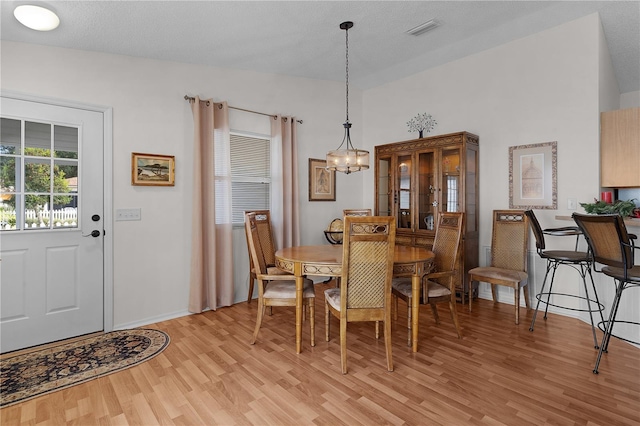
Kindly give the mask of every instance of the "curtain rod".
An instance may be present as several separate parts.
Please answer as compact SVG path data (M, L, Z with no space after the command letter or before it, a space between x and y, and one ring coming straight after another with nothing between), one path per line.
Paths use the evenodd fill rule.
M237 110L256 114L271 117L275 119L278 115L268 114L264 113L246 109L240 108L238 107L228 106L228 108ZM184 99L190 101L188 102L193 102L195 101L195 97L191 97L185 94ZM303 124L303 120L299 119L301 120L296 120L299 124ZM211 102L207 100L207 107L210 103ZM218 107L221 108L221 105Z

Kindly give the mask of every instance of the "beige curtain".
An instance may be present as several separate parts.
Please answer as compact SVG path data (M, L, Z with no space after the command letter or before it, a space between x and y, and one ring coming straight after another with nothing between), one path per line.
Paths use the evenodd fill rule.
M228 108L226 103L214 104L213 100L201 100L198 96L191 104L194 122L193 200L190 290L188 308L190 312L199 313L208 308L214 310L218 307L231 305L233 301L233 268L231 244L232 238L230 177L230 162L228 154L229 138Z
M300 245L299 218L299 192L296 123L295 117L282 117L278 115L272 120L271 135L274 146L274 161L278 163L274 169L281 170L283 174L275 174L272 178L272 217L277 247L281 248Z

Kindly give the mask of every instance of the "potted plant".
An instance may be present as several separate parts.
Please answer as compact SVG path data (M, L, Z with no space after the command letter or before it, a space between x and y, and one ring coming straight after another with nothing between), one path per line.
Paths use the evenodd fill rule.
M618 200L612 203L608 203L594 199L594 203L580 203L580 204L588 214L618 214L623 217L638 217L637 213L640 211L640 209L636 208L635 199L628 200L626 201Z

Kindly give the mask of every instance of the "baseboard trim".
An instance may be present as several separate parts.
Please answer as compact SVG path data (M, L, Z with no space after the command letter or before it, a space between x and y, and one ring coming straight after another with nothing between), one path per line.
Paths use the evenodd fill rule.
M194 314L186 310L182 310L162 315L143 319L139 321L132 322L130 323L120 324L114 327L114 330L120 330L136 328L145 326L159 322L170 320Z

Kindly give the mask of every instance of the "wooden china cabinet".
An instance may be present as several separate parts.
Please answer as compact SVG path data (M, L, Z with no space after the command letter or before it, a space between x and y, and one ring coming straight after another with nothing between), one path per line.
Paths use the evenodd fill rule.
M438 215L442 212L465 212L465 226L457 278L458 297L463 298L469 295L468 270L478 266L478 229L479 207L478 193L479 183L478 164L478 136L467 132L460 132L375 146L375 211L378 216L396 216L396 243L406 245L432 247L438 222Z

